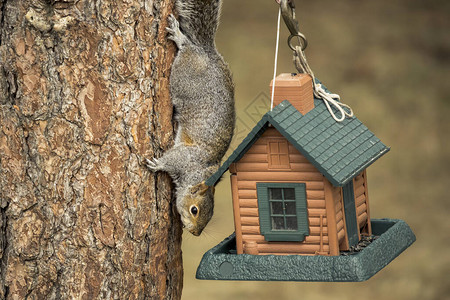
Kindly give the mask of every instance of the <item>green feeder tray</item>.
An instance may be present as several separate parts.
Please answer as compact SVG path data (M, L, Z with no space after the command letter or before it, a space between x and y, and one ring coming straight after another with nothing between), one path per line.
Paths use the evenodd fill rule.
M376 219L371 222L373 235L380 236L361 251L346 255L332 256L272 255L262 255L236 254L236 245L234 233L219 244L204 254L196 273L196 278L206 280L235 280L258 281L310 281L333 282L358 282L367 280L387 265L414 242L416 238L408 224L401 220L391 219Z

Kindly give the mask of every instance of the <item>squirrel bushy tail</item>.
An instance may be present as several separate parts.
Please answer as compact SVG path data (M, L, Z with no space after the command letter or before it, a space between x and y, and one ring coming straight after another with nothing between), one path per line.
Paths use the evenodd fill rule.
M214 46L214 37L218 27L218 21L220 16L221 4L221 0L176 0L176 10L179 15L180 30L195 44L205 46Z

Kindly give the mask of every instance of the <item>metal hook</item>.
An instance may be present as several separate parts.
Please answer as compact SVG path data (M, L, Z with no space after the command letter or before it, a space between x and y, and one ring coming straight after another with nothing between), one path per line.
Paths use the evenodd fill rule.
M301 47L302 51L304 51L308 44L306 37L299 31L299 26L298 22L295 18L295 5L294 0L280 0L281 13L284 21L291 34L288 39L288 45L294 52L296 47L291 44L293 37L298 37Z

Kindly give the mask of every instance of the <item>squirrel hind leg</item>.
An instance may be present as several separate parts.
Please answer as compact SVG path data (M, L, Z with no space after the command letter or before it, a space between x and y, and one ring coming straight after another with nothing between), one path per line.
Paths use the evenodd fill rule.
M187 40L187 38L180 30L179 22L176 19L173 14L170 14L168 18L169 26L170 27L166 27L166 31L168 32L168 39L174 41L178 48L179 49L180 49L186 44Z

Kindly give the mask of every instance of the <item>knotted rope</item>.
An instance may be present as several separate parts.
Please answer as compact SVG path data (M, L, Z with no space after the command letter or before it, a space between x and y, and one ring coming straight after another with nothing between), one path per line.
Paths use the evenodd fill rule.
M337 122L341 122L347 117L353 117L353 112L350 106L339 101L341 97L337 94L333 94L329 93L323 88L322 84L316 82L314 74L307 61L303 50L301 46L294 46L294 63L297 69L300 73L304 73L309 74L312 78L314 96L319 99L323 100L332 116ZM331 106L332 106L340 113L340 117L337 117Z

